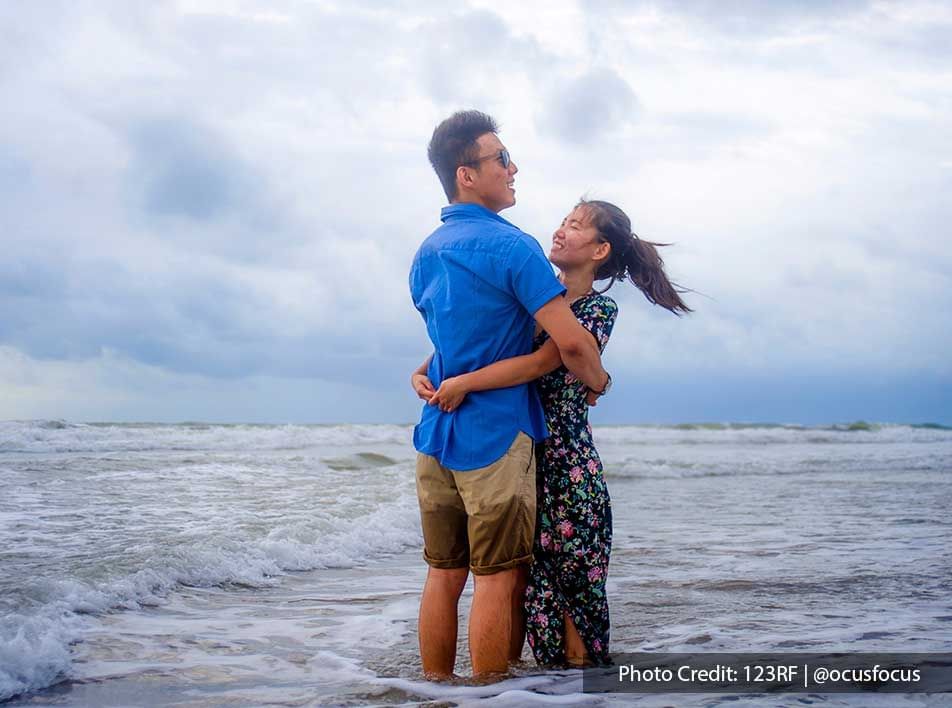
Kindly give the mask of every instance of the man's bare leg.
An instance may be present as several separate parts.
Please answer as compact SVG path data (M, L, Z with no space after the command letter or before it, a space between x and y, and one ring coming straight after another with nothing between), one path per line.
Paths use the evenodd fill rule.
M468 568L450 569L440 569L429 567L421 602L418 628L420 651L424 675L432 681L452 677L455 664L458 626L458 602L468 576Z
M588 661L587 650L571 616L566 612L564 616L565 631L564 635L566 660L568 664L579 667L587 665Z
M528 582L528 565L521 565L516 568L516 577L514 590L512 596L511 629L509 656L509 661L517 661L521 659L526 629L525 602L525 593Z
M516 569L511 569L488 575L474 575L475 586L469 626L469 642L474 676L505 673L508 669L508 661L512 623L512 597L516 581Z

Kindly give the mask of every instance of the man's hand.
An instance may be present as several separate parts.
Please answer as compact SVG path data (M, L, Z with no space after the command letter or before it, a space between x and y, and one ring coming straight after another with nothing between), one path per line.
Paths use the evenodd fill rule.
M411 384L418 397L425 401L430 402L436 392L430 379L425 374L415 373L411 376Z
M451 412L458 408L465 398L469 391L465 384L463 375L445 379L441 384L440 388L436 392L429 400L429 405L438 405L441 411L447 412Z
M592 407L597 405L597 402L600 397L598 394L590 389L587 389L586 402L588 406Z

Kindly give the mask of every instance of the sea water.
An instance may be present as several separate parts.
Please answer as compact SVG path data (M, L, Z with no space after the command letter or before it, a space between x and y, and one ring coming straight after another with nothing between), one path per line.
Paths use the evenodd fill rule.
M416 644L416 614L424 573L413 474L411 426L128 425L33 421L0 423L0 699L12 705L333 705L425 703L519 705L529 703L670 705L673 696L583 695L579 671L540 671L527 650L512 679L489 686L433 684L422 679ZM952 651L952 430L932 426L864 425L839 426L747 425L595 427L613 501L614 543L609 580L613 651ZM789 705L804 697L678 696L677 705ZM896 705L897 695L824 697L825 705ZM463 597L458 673L466 674L465 614L472 586ZM903 705L941 705L941 697L906 695Z

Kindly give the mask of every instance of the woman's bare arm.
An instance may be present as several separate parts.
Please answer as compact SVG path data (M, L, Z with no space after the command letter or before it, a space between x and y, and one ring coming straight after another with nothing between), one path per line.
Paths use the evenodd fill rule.
M432 358L432 353L424 361L411 375L411 385L420 399L429 402L436 391L427 375L429 364Z
M441 410L448 412L457 409L469 392L509 387L529 382L558 368L562 363L559 349L551 339L533 353L499 361L472 372L445 379L439 388L429 400L429 405L438 405Z

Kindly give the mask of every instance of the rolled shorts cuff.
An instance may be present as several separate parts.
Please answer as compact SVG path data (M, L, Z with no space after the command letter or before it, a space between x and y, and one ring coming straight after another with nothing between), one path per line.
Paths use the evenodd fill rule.
M438 569L456 569L469 567L468 553L454 559L437 559L429 557L424 548L423 557L426 563L431 567Z
M526 565L531 563L534 555L530 554L508 561L486 566L470 566L470 570L473 575L490 575L517 567L521 565Z

